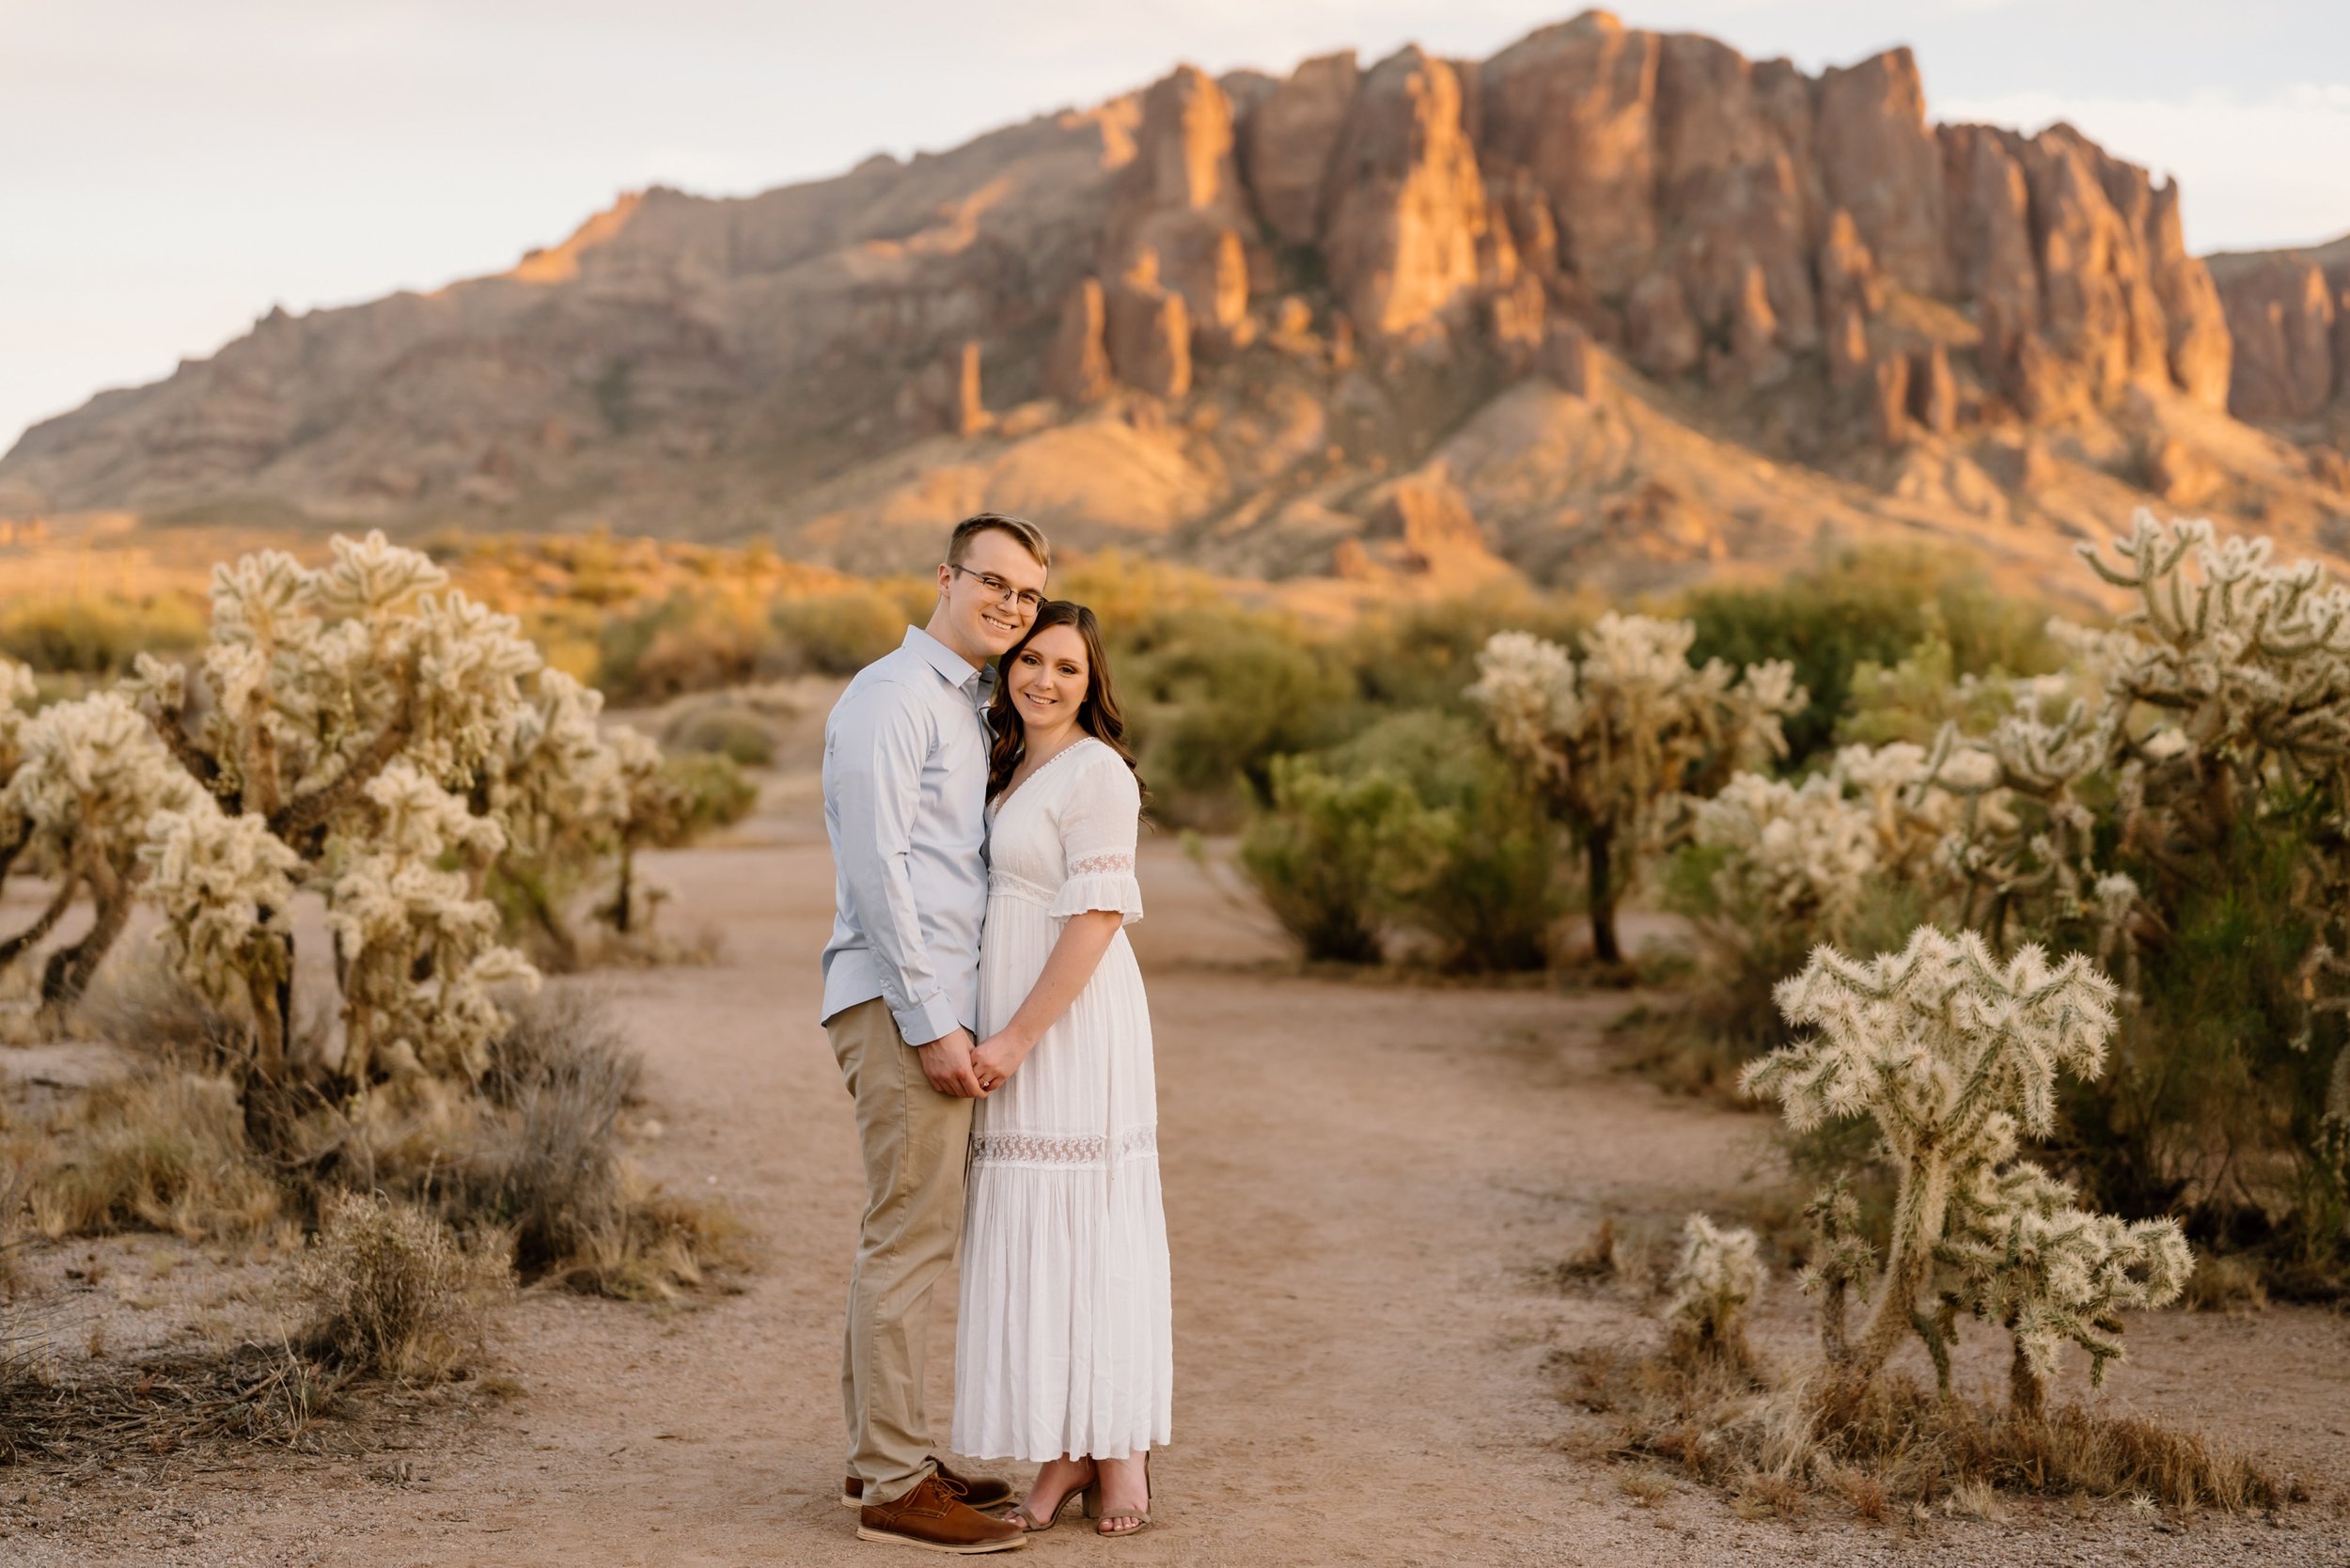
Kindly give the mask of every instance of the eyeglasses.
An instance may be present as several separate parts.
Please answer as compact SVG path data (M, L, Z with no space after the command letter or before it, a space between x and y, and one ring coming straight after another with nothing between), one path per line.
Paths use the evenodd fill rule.
M955 563L948 563L950 571L975 579L983 590L1000 602L1012 601L1023 615L1032 618L1044 603L1044 594L1029 589L1016 589L1013 586L992 573L973 572Z

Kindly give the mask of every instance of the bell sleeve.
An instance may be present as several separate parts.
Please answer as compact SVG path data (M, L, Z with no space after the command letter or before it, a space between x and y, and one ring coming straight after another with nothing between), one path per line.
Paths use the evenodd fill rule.
M1107 752L1089 762L1064 808L1060 821L1067 875L1047 911L1057 920L1091 911L1117 912L1127 925L1142 917L1143 907L1135 868L1141 795L1134 775L1122 760Z

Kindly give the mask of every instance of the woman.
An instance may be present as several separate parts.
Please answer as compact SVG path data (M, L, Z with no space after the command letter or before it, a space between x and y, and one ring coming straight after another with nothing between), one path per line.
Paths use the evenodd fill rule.
M1150 1523L1148 1449L1169 1440L1172 1359L1169 1267L1156 1154L1152 1032L1143 985L1122 926L1142 915L1134 860L1142 797L1093 612L1054 600L1004 658L992 711L989 899L982 940L979 1009L985 1032L974 1064L986 1094L975 1110L960 1303L953 1449L977 1457L1041 1463L1025 1504L1007 1516L1032 1530L1048 1529L1080 1496L1102 1535L1128 1535Z

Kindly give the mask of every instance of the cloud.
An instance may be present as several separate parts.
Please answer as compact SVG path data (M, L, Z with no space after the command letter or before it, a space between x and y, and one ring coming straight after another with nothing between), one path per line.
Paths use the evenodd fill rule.
M2256 97L2208 92L2172 99L2032 92L1949 99L1930 105L1937 118L2013 126L2032 133L2058 120L2068 122L2116 155L2179 179L2186 240L2196 252L2272 247L2319 242L2350 227L2350 83L2304 82Z

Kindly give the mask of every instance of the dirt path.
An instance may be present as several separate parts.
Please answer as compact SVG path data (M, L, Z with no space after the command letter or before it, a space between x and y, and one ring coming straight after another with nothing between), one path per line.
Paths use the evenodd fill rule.
M1099 1543L1069 1526L1030 1544L1026 1561L1106 1555L1131 1564L1681 1564L1737 1561L2345 1561L2350 1544L2324 1510L2289 1532L2236 1521L2168 1536L2120 1510L2033 1513L2029 1544L2005 1526L1942 1520L1904 1545L1882 1527L1742 1521L1716 1497L1683 1486L1658 1507L1638 1507L1569 1441L1580 1420L1548 1392L1542 1364L1555 1347L1652 1331L1615 1297L1562 1294L1538 1278L1610 1212L1674 1215L1747 1180L1758 1121L1664 1097L1608 1068L1594 1043L1624 997L1308 980L1253 966L1266 940L1164 841L1148 850L1139 948L1159 1028L1164 1166L1177 1285L1177 1445L1155 1465L1160 1527L1133 1542ZM725 930L724 964L601 979L647 1051L665 1132L647 1157L665 1182L723 1196L757 1235L763 1256L740 1294L674 1311L533 1294L506 1317L501 1356L526 1391L511 1404L403 1459L199 1479L101 1539L0 1541L0 1561L368 1564L820 1564L916 1560L908 1552L859 1544L835 1496L840 1470L837 1369L841 1295L861 1193L845 1096L819 1027L814 961L829 915L829 868L820 833L799 796L736 842L666 857L681 908ZM2161 1375L2128 1394L2278 1441L2306 1469L2326 1467L2350 1418L2350 1330L2339 1316L2271 1313L2259 1320L2166 1319ZM934 1419L946 1427L945 1365L935 1368ZM1779 1303L1778 1335L1795 1336L1797 1306ZM2248 1333L2290 1353L2230 1351Z

